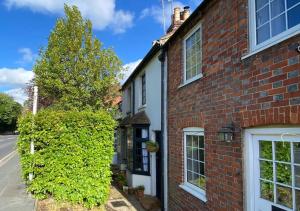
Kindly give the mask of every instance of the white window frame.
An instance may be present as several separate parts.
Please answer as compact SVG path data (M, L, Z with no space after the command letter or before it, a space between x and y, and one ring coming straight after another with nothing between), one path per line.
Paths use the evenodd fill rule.
M249 54L241 58L246 58L250 56L268 48L279 43L292 37L300 33L300 24L297 25L273 37L257 45L256 42L257 38L256 31L256 17L255 12L256 14L255 5L255 0L248 0L249 10L249 21L248 19L249 25L249 36L250 50Z
M189 135L196 135L205 137L204 136L204 129L202 128L194 127L190 127L188 128L184 128L183 131L183 140L184 164L184 182L178 186L180 187L197 198L203 201L203 202L207 202L206 193L206 191L188 182L187 181L187 164L186 145L186 136ZM205 150L204 152L204 161L205 159ZM204 144L205 146L205 142L204 140Z
M194 81L203 77L202 68L202 60L203 62L202 55L202 50L203 52L202 43L203 38L202 35L202 24L200 23L196 25L189 33L185 35L183 42L183 60L184 68L183 85L189 84L190 83ZM192 35L199 29L200 29L200 33L201 51L200 50L201 56L201 69L199 74L187 80L186 77L186 43L187 39L189 39L191 35Z
M245 197L246 201L245 203L245 207L247 211L251 211L255 209L255 200L254 193L255 179L253 175L254 169L254 150L253 136L256 135L277 135L300 134L300 128L298 127L288 127L286 128L274 127L272 128L259 128L247 129L243 131L243 135L244 149L244 175L243 175L245 183L244 182L244 187L246 196Z

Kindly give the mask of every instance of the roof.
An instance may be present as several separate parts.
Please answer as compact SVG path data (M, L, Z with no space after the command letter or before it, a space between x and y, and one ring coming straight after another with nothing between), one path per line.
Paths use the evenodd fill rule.
M150 123L150 121L146 113L144 112L146 111L142 111L138 113L137 113L131 117L126 117L120 122L120 126L133 125L149 125Z

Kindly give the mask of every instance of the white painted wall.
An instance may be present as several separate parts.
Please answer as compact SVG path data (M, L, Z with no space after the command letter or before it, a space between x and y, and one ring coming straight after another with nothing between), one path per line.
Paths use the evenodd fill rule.
M135 91L135 109L134 113L137 113L141 111L145 111L151 123L149 129L149 137L151 140L155 140L155 131L161 130L161 64L158 58L160 52L158 52L148 63L140 73L134 78L135 88L132 92ZM156 157L155 153L150 153L150 172L151 176L147 176L131 174L127 174L128 179L133 187L140 185L145 185L145 194L156 196ZM124 90L122 94L123 98L122 107L122 116L126 117L128 111L130 110L129 105L129 96L128 87L130 87L131 83ZM142 106L142 83L141 78L144 73L146 77L146 105Z

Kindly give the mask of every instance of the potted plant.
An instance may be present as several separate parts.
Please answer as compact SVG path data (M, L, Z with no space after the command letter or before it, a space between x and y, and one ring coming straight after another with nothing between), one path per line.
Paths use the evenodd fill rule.
M138 186L135 188L135 194L138 199L140 199L144 197L144 193L145 187L142 185Z
M128 192L130 195L134 194L134 188L132 187L128 187Z
M119 174L118 174L117 178L116 178L118 186L120 189L123 189L123 186L127 186L127 184L126 177L121 173Z
M150 140L146 142L146 147L149 152L157 152L159 150L159 146L157 142Z

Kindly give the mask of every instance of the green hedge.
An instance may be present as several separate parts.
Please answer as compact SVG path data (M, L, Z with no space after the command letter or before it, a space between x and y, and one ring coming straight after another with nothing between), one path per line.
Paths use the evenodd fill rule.
M34 117L30 114L23 116L19 121L19 133L18 150L20 155L23 177L28 185L28 190L34 194L36 198L41 199L53 196L56 200L82 204L87 207L104 204L108 197L109 193L111 178L111 173L110 166L113 154L113 141L115 122L111 116L105 112L98 112L84 111L80 112L72 111L61 111L45 110L40 112ZM30 155L30 141L34 138L35 148L35 155ZM28 174L34 171L34 178L32 182L28 182Z

